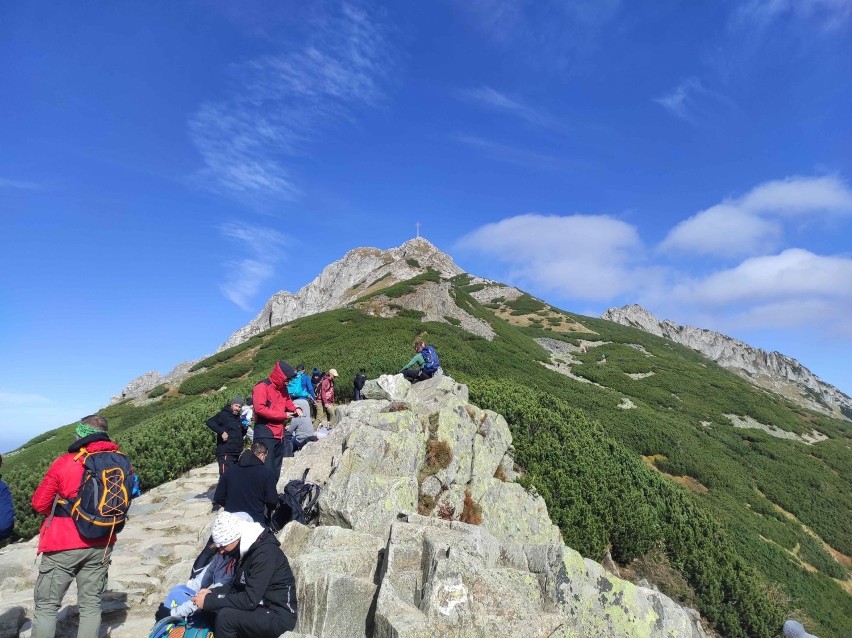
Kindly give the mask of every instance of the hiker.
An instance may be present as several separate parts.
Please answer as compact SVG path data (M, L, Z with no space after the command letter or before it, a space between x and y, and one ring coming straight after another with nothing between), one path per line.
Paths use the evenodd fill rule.
M218 638L276 638L281 634L294 629L297 618L297 609L295 580L288 561L275 535L256 522L245 522L229 512L220 512L213 525L212 538L221 553L239 551L239 559L231 583L216 590L202 589L191 598L192 602L205 611L215 612L214 635Z
M301 417L301 410L295 406L287 391L287 382L296 376L296 372L286 361L280 360L273 367L268 377L254 386L252 396L255 417L254 440L263 442L267 446L269 453L264 463L272 469L276 482L279 477L283 458L293 456L291 436L285 427L286 421L294 412Z
M293 400L300 399L304 399L312 401L316 401L316 396L311 379L305 372L305 367L303 363L296 366L296 377L289 380L287 385L288 393Z
M362 399L362 391L367 380L365 368L361 368L354 378L353 384L354 388L354 400L358 401Z
M107 581L111 554L116 538L116 531L113 527L106 536L91 538L84 537L79 530L75 519L70 517L63 504L77 497L84 477L84 465L88 456L101 457L101 453L110 453L109 462L118 457L118 446L109 439L107 419L99 415L89 415L80 420L75 429L77 440L69 447L67 452L53 462L32 497L32 507L46 518L40 529L37 553L42 555L34 591L34 608L31 638L53 638L56 628L56 617L63 598L72 580L76 580L79 611L78 638L98 638L101 623L101 597ZM125 468L132 474L128 464Z
M433 345L425 345L421 338L417 338L414 343L415 354L409 361L400 371L403 376L412 383L416 383L431 378L440 366L437 353Z
M235 396L222 410L206 421L206 426L216 433L217 444L216 449L217 459L220 477L225 473L228 467L235 464L243 450L243 441L246 431L241 419L241 412L244 402L243 397Z
M310 414L308 401L305 399L295 399L294 404L302 409L302 416L292 418L288 428L293 437L293 446L295 452L304 447L307 443L317 441L318 437L314 429Z
M250 442L253 440L253 431L252 422L254 414L252 403L252 397L248 397L240 412L241 422L245 429L245 434L244 439Z
M265 464L268 453L267 445L262 440L255 440L250 449L242 453L237 464L231 467L227 473L221 476L213 498L214 506L218 506L229 512L246 512L255 521L263 525L267 523L268 517L267 508L271 511L277 503L276 482L277 478Z
M317 394L318 398L317 405L317 420L320 425L324 419L326 429L331 429L331 421L334 416L335 386L335 380L338 376L336 369L332 368L322 377Z
M12 536L14 528L14 505L11 492L7 483L0 478L0 548L4 545L6 540ZM0 455L0 467L2 467L2 455Z
M319 385L324 374L324 373L317 368L313 368L310 379L314 392L315 397L317 396L319 389ZM316 401L311 404L311 417L316 420L317 414L317 405Z
M194 563L190 571L190 577L185 584L176 586L171 589L155 614L157 620L169 617L179 617L186 618L193 615L193 625L203 624L212 626L214 619L212 613L202 611L197 614L198 608L190 599L203 588L213 590L231 582L238 557L238 551L220 553L211 536ZM252 516L244 512L233 512L234 515L245 522L253 522Z

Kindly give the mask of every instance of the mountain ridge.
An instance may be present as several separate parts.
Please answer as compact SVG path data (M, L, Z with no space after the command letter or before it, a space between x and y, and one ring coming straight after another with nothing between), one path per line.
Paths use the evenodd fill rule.
M751 383L792 400L808 408L833 416L852 420L852 399L834 386L824 381L795 359L776 351L769 352L718 332L702 328L681 325L667 320L661 320L637 303L617 308L609 308L600 318L633 327L666 338L697 351L724 367L732 370Z

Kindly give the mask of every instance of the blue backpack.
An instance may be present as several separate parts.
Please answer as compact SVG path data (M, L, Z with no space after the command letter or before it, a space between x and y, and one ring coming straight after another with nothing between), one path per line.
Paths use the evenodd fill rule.
M14 527L14 508L12 496L8 486L4 481L0 480L0 540L4 539L12 535Z
M158 621L154 626L149 634L149 638L213 638L213 630L203 618L195 618L194 615L188 618L184 618L176 616L171 616Z
M439 358L434 345L430 344L423 347L420 353L424 360L425 364L422 371L430 375L430 376L435 373L440 366Z

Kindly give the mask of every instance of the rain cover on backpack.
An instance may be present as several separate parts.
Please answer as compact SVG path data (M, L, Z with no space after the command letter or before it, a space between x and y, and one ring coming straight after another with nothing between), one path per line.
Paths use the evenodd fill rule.
M134 477L129 458L123 453L116 451L100 451L89 453L84 446L74 459L83 461L84 470L77 496L69 500L61 500L56 503L62 507L61 515L71 516L81 536L91 539L97 539L112 536L120 532L125 523L130 504L134 481Z
M424 360L425 364L423 368L423 372L432 374L439 368L440 364L438 355L434 345L430 344L425 346L421 349L420 353Z

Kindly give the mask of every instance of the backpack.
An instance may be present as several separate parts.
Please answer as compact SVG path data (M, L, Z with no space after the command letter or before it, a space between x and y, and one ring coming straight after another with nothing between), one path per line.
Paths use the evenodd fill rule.
M12 535L14 527L14 506L12 496L9 487L4 481L0 480L0 540L10 537Z
M306 468L301 479L295 479L288 482L283 492L279 494L278 502L270 518L269 526L273 533L278 533L288 522L297 521L305 525L310 524L318 514L316 507L320 494L321 489L318 484L305 481L310 468Z
M195 615L185 618L174 616L164 618L156 623L149 634L149 638L213 638L213 629L205 620L203 616L196 618Z
M439 358L434 345L429 344L423 347L420 353L424 360L425 364L422 371L430 375L434 374L440 366Z
M88 539L109 538L121 531L125 524L134 485L134 474L128 457L119 451L106 451L88 452L84 446L74 458L75 461L82 459L84 470L76 498L69 500L58 500L57 504L62 508L59 515L71 516L81 536Z
M299 398L307 398L310 396L303 384L303 374L297 374L297 376L290 380L287 384L287 390L290 397L294 399Z

